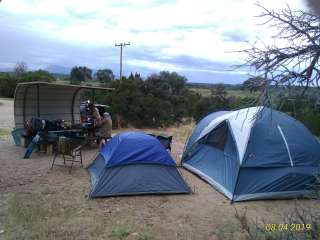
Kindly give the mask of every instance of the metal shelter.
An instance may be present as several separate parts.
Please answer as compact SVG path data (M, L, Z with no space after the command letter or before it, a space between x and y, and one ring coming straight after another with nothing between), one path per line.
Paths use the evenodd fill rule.
M60 84L44 82L28 82L26 83L19 83L16 88L14 102L14 114L15 128L23 128L25 121L33 117L43 118L49 120L62 119L66 121L69 121L73 124L80 121L80 92L86 90L92 90L92 101L94 101L95 91L109 91L114 89L108 88L78 85Z

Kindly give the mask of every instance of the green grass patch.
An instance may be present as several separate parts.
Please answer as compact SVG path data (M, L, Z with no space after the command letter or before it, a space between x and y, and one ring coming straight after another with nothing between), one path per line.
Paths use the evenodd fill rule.
M15 196L10 199L8 206L8 210L12 219L15 223L21 224L23 226L27 227L34 222L43 221L48 214L50 209L46 209L40 206L36 205L31 201L27 201L25 202L21 199Z
M156 240L156 238L152 235L149 233L142 233L141 237L140 235L138 239L139 240Z
M11 130L8 128L0 128L0 139L2 139L8 136L9 134L10 136Z
M250 91L246 90L227 90L227 96L240 97L242 98L247 97L257 97L258 95L258 93L250 93Z
M61 232L65 235L71 235L74 233L67 229L63 230L65 231L60 231L59 226L62 223L57 222L57 219L62 218L65 225L71 217L72 209L64 209L59 203L55 202L48 204L40 194L34 195L14 195L7 200L5 213L6 217L5 228L5 235L6 239L19 239L23 236L27 239L50 239L53 237L57 237Z
M113 229L110 235L111 238L113 239L117 239L121 240L125 239L130 235L130 231L128 227L124 226L119 226L121 227L115 227L117 228Z
M103 233L103 228L109 223L99 217L93 216L94 212L91 212L84 214L79 211L79 206L77 207L71 199L63 199L63 195L53 198L50 190L50 194L41 193L31 194L17 194L9 196L0 205L4 207L0 210L0 216L3 216L4 223L0 223L0 229L5 230L1 237L5 239L37 239L41 240L52 239L99 239Z
M1 97L0 95L0 100L6 100L13 101L15 99L13 98ZM2 104L3 104L3 103L2 102Z
M154 239L148 230L141 228L137 223L134 212L115 212L114 215L104 215L103 211L91 206L96 206L96 202L81 197L79 200L79 195L66 194L59 186L51 186L47 185L36 185L32 192L22 193L6 194L0 197L0 228L3 232L0 235L0 239L33 239L37 240L62 239L108 239L112 240L137 239L151 240Z
M246 90L226 90L228 98L229 97L242 97L240 98L249 97L257 97L258 95L258 93L250 93L250 91ZM211 89L205 88L190 88L191 91L201 94L204 97L208 97L212 95Z

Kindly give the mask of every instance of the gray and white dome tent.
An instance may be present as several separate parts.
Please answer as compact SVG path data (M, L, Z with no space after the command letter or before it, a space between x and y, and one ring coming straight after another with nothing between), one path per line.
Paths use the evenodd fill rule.
M182 164L185 168L198 175L226 196L233 201L238 201L258 199L291 198L305 196L311 192L311 188L320 172L320 144L304 125L298 121L283 113L263 107L254 107L233 111L217 112L210 114L198 122L187 142L182 159Z

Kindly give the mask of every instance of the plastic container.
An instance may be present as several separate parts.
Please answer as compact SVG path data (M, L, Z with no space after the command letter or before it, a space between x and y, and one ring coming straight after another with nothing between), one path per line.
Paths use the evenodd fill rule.
M18 129L14 129L11 133L14 140L16 146L21 146L21 141L22 133L23 129L21 128L16 128Z

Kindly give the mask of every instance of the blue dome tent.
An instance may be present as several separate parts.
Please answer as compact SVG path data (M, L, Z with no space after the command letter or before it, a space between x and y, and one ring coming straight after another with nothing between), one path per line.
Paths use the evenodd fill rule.
M208 115L198 123L188 140L182 158L182 164L185 168L198 175L231 200L236 201L251 200L255 199L292 198L309 195L311 186L316 182L316 175L320 175L320 144L304 125L298 121L283 113L263 107L254 107L228 112L216 112Z
M94 161L88 168L89 173L91 177L91 188L90 197L101 197L125 195L154 194L167 194L190 193L190 190L177 169L174 161L157 138L140 132L123 132L114 137L102 148Z

